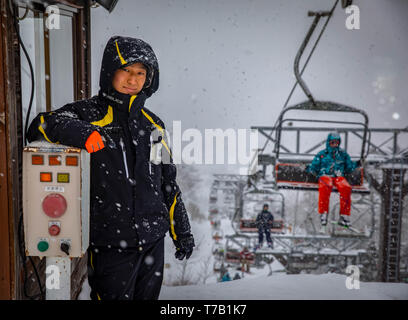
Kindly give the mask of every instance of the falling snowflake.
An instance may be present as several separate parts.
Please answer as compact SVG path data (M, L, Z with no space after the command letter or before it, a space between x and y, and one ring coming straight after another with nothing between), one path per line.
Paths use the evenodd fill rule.
M154 261L154 258L153 257L149 255L149 257L148 255L145 259L145 264L150 266L153 265Z
M399 113L395 112L392 114L392 118L395 120L398 120L400 117Z
M124 250L127 246L127 242L125 240L121 240L120 243L120 248L121 246Z

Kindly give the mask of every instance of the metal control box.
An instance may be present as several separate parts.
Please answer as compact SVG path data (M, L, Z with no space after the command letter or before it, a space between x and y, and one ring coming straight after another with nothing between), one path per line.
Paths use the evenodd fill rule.
M40 141L31 143L23 149L23 212L26 256L55 257L82 257L88 248L89 242L89 203L90 181L90 155L85 151L77 148Z

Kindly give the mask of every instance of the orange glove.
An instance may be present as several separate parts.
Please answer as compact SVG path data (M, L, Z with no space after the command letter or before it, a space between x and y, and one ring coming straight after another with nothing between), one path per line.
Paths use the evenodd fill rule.
M93 131L86 141L85 146L88 153L92 153L100 150L104 148L105 147L101 136L98 131Z

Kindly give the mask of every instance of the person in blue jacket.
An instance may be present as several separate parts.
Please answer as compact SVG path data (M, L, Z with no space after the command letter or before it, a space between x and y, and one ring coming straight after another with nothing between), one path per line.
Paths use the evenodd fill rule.
M327 225L327 219L329 207L329 202L330 196L333 186L336 186L340 195L340 217L338 224L344 227L350 227L351 193L351 187L344 175L352 172L357 168L361 166L361 161L352 161L348 153L339 147L342 139L338 133L329 133L326 143L326 148L318 153L314 158L310 164L306 167L306 171L318 176L319 192L318 211L321 218L321 223L323 226Z
M221 282L231 281L231 278L229 272L227 271L223 276L221 280Z

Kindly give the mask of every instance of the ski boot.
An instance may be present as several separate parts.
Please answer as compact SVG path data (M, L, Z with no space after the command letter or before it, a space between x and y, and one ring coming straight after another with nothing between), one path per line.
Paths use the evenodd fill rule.
M328 217L327 219L328 214L327 213L324 213L320 214L320 216L321 226L324 227L327 225L327 221Z
M328 215L327 213L322 213L324 214L319 214L320 216L321 226L319 232L321 234L326 234L327 223Z
M338 221L338 225L339 225L345 228L350 228L351 226L351 225L350 221L349 221L347 216L343 215L340 215L340 217Z

